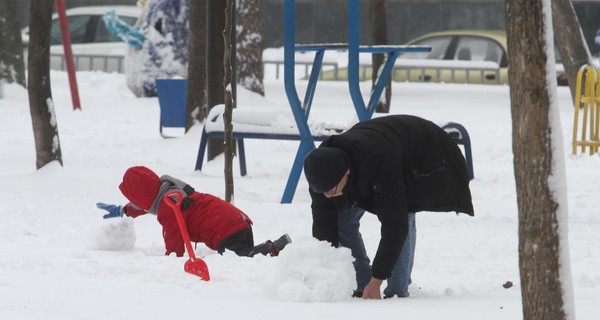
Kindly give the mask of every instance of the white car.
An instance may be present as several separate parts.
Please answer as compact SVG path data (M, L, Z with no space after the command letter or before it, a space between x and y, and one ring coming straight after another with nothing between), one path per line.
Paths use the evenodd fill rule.
M77 70L100 70L108 72L124 72L123 62L127 51L127 45L108 31L103 20L103 15L107 12L113 10L122 21L133 26L142 14L142 9L135 6L89 6L73 8L66 10L74 59ZM65 70L66 66L63 55L64 53L60 26L57 14L53 14L52 29L51 28L50 69ZM29 38L29 29L25 27L22 31L23 42L27 47Z

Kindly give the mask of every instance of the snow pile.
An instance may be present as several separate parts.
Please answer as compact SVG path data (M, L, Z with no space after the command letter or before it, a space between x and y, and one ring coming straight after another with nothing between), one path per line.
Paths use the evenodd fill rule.
M134 226L134 222L132 218L113 218L111 219L103 219L101 223L88 232L89 236L86 239L86 247L90 249L112 251L126 251L132 249L135 245L136 239L136 235Z
M326 242L320 242L311 237L302 237L287 247L278 258L272 277L262 286L267 296L275 300L297 302L331 302L350 299L355 283L355 275L352 263L353 259L349 249L344 248L336 249Z

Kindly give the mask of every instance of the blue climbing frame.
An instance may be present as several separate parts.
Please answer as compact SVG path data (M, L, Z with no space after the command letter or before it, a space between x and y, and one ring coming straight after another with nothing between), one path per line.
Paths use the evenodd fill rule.
M369 120L372 116L386 83L390 77L396 60L399 54L405 52L429 52L431 47L419 46L359 46L360 26L360 0L348 0L348 16L347 24L348 44L315 44L299 45L295 43L295 0L285 0L284 11L285 28L284 33L284 78L287 97L300 134L300 144L286 186L281 203L291 203L302 171L304 157L316 146L308 125L308 119L325 51L330 50L348 50L348 83L350 93L359 121ZM359 79L359 53L382 53L387 55L387 59L381 71L376 84L366 105L360 92ZM315 51L315 56L303 103L301 103L296 90L295 77L295 53L297 52Z

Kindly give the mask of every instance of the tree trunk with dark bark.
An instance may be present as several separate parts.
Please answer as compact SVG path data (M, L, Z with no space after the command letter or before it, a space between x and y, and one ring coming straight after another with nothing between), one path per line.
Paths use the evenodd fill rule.
M36 151L36 164L37 170L53 161L57 161L62 165L62 157L58 132L57 121L52 98L50 80L50 36L53 1L32 1L30 9L30 33L28 63L28 87L29 99Z
M189 35L188 50L189 54L188 69L186 107L186 132L191 128L195 120L202 121L206 118L207 113L206 102L206 11L206 3L203 1L192 1L189 1Z
M567 266L561 266L561 246L566 246L558 231L563 221L559 221L559 208L567 203L559 203L560 194L556 188L560 181L553 181L562 154L554 154L552 150L562 150L562 146L557 146L558 142L552 138L551 107L551 92L556 92L556 87L549 87L547 68L548 55L545 31L552 18L544 13L544 1L506 0L505 5L508 43L510 90L512 121L514 165L519 216L519 262L524 319L566 319L564 293L568 287L562 283L561 274ZM550 6L548 0L545 5Z
M370 0L369 3L370 28L371 34L371 40L373 45L385 45L389 44L389 38L388 38L386 10L385 0ZM385 86L384 92L376 107L376 112L381 113L389 113L391 101L391 88L392 78L391 76ZM379 71L383 66L387 57L383 54L372 54L372 89L374 89L378 77Z
M206 0L207 10L207 35L206 39L207 57L207 67L206 82L207 90L206 95L207 107L209 111L216 105L224 104L224 89L222 84L224 75L223 70L224 45L222 33L225 27L225 17L226 1L220 0ZM224 152L223 143L223 139L219 138L209 138L207 145L207 159L211 160Z
M232 47L231 38L233 19L232 19L235 0L227 0L225 14L225 28L223 32L224 46L224 55L223 59L224 71L223 85L224 89L225 110L223 115L224 125L224 142L225 164L224 172L225 180L225 200L229 202L233 201L234 192L233 173L232 165L233 161L232 114L233 107L232 86L232 56Z

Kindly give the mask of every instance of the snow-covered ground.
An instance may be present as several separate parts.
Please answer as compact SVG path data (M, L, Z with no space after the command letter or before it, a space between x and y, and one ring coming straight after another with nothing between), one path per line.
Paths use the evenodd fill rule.
M125 200L117 188L127 167L144 164L160 174L169 174L188 182L199 191L224 196L223 157L205 164L203 172L194 172L202 125L196 125L183 137L164 139L159 135L159 106L157 98L135 98L127 89L124 75L89 72L77 73L83 111L73 111L65 72L52 72L52 88L65 167L53 163L38 171L26 90L7 84L0 107L0 319L367 319L518 319L522 317L517 252L517 209L512 162L510 105L508 86L394 83L392 113L414 114L437 122L456 121L468 128L473 146L475 177L471 184L476 217L446 213L421 213L417 214L418 238L411 298L371 301L349 298L354 285L350 254L345 250L336 250L311 238L310 198L302 176L292 204L279 204L298 145L298 141L246 140L248 175L241 178L236 161L235 204L252 217L256 242L289 233L294 242L277 257L240 258L228 251L223 257L199 244L195 252L207 262L212 278L208 283L182 271L186 258L165 257L160 225L151 217L102 220L102 212L94 206L97 201L122 204ZM568 181L570 248L577 319L597 319L600 308L600 156L570 156L573 108L567 87L558 88ZM355 120L346 82L322 82L316 89L312 117L347 123ZM281 80L266 80L266 98L254 95L238 87L239 108L269 108L285 111L289 109ZM373 257L379 238L379 224L374 216L366 214L361 228L369 253ZM502 286L509 280L515 285L507 289Z

